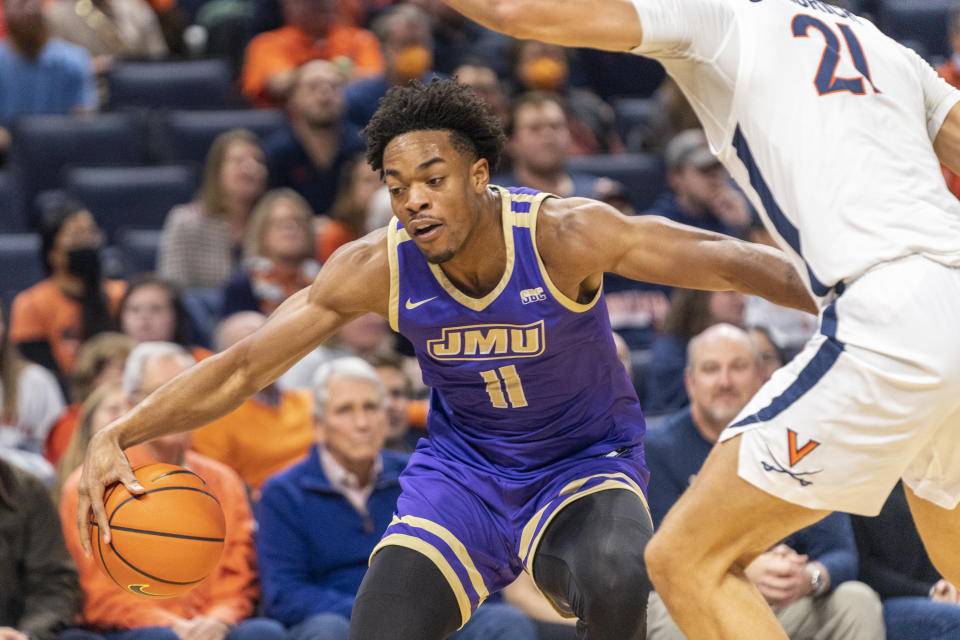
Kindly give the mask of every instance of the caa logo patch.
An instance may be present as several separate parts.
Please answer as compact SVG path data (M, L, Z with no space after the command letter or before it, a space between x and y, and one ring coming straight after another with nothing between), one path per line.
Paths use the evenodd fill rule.
M544 301L547 299L542 287L535 287L537 288L526 289L521 291L520 294L522 304L527 304L540 301Z
M527 325L505 325L501 324L477 325L443 328L440 339L427 340L427 349L430 356L437 360L491 360L524 357L535 357L543 353L545 346L544 321L540 321Z

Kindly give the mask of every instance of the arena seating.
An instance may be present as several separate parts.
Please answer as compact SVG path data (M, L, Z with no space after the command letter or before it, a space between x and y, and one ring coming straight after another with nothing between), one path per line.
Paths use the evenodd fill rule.
M109 91L108 109L140 108L145 109L228 109L240 107L242 103L232 79L228 63L222 59L158 62L127 62L116 64L107 75Z
M157 141L163 157L167 162L190 162L203 163L211 144L218 134L231 129L240 128L248 129L262 138L283 126L286 121L285 113L278 109L249 109L243 110L200 111L182 110L171 111L157 122Z
M68 166L112 166L137 165L145 162L145 145L133 118L126 114L111 113L82 118L69 116L49 115L20 117L12 127L11 164L18 178L23 206L30 219L35 219L34 199L39 192L60 187L64 168Z
M588 173L599 177L604 176L617 180L626 186L638 211L648 208L665 189L665 179L661 159L654 154L622 154L616 155L577 156L569 158L568 165L570 170Z
M193 167L181 165L167 166L153 166L98 168L73 168L68 170L63 183L64 191L70 196L87 205L106 234L108 242L113 240L117 231L123 228L148 229L159 230L172 206L193 200L197 185L197 171Z

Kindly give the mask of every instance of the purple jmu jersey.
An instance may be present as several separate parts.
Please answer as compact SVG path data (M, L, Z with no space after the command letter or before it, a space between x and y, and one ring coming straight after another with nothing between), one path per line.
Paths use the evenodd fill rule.
M623 448L641 447L645 424L635 391L617 354L601 290L585 305L568 298L551 282L536 247L537 210L548 195L527 189L490 187L500 192L507 267L498 285L483 298L472 298L459 291L436 265L429 263L395 217L389 227L391 279L390 322L414 344L425 383L432 388L428 427L432 449L444 458L515 479L562 460L606 455Z

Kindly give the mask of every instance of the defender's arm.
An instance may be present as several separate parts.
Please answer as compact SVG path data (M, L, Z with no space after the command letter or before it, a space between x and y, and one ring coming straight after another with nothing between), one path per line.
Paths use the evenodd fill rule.
M641 24L633 3L629 0L443 0L448 5L469 18L491 29L519 39L532 39L572 47L588 47L613 51L628 51L640 45L642 38Z
M741 241L731 237L679 224L658 216L643 215L627 218L606 204L586 199L546 200L538 220L537 239L541 254L555 283L576 295L583 283L593 281L599 284L598 273L611 272L632 279L685 288L708 290L732 290L763 297L777 304L817 314L817 308L798 273L782 252L763 245Z
M934 141L934 149L940 161L955 173L960 173L960 103L956 103L949 112L940 129Z
M109 535L102 503L104 488L118 479L134 492L139 488L121 449L158 437L197 428L230 412L250 396L267 385L329 337L343 324L369 311L385 314L389 292L389 271L384 228L344 247L332 256L310 287L299 292L283 303L260 330L223 352L202 361L156 391L128 413L94 436L88 449L79 488L78 523L85 552L90 550L86 524L89 510L93 511L107 540Z

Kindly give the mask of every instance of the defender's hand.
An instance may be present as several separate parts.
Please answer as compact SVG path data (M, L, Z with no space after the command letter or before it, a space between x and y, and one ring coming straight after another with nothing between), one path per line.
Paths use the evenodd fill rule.
M81 544L85 554L89 556L91 552L91 543L88 524L91 511L99 526L104 543L109 543L111 538L103 501L105 488L117 481L121 482L131 494L140 494L145 491L136 479L128 462L111 430L107 428L93 436L87 451L79 484L79 494L77 522L79 530Z

